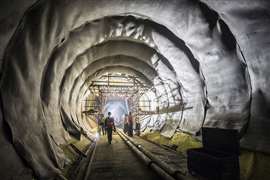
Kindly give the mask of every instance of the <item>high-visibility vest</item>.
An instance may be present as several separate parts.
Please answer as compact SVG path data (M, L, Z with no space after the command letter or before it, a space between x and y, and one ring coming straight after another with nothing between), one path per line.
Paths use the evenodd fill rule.
M111 128L115 127L114 126L114 119L111 117L107 117L106 120L106 127Z
M101 123L104 124L105 124L106 117L104 117L101 119Z
M133 119L131 115L129 115L128 118L128 122L129 124L133 124Z

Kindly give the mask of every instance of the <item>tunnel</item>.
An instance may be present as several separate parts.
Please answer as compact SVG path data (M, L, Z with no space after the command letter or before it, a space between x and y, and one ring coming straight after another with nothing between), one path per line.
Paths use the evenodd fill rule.
M105 155L99 158L109 158L128 163L128 159L124 157L125 151L130 157L129 151L123 148L127 147L144 158L153 159L146 167L139 165L140 161L132 156L130 160L134 162L134 167L124 166L132 174L137 172L146 179L155 179L150 166L164 179L169 178L165 172L170 171L166 163L169 158L156 160L155 153L163 153L166 158L171 152L171 161L182 158L181 165L185 172L180 174L182 179L199 178L189 174L187 170L187 149L203 147L203 129L211 129L232 130L237 133L239 145L240 180L266 180L270 178L270 120L270 96L269 92L270 56L270 3L266 0L225 0L221 1L207 0L80 0L73 1L63 0L3 0L0 4L0 56L1 60L0 115L0 161L0 179L6 180L13 179L19 180L76 179L74 174L85 175L84 179L94 174L91 179L106 179L104 171L111 175L113 170L104 168L101 172L97 167L88 172L89 161L95 165L95 158L88 157L95 152L98 158L98 152L116 153L110 156ZM107 116L108 112L112 113L116 129L111 146L106 145L106 136L100 135L100 115ZM125 115L130 113L133 117L133 121L141 125L134 137L126 136L123 132ZM114 173L110 178L120 179ZM122 178L129 179L126 173ZM169 174L177 179L176 174Z

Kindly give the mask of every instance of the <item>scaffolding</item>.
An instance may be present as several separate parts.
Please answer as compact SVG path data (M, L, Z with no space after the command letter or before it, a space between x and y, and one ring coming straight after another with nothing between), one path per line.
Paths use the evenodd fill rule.
M117 73L113 74L108 73L88 82L88 89L90 92L90 96L84 100L84 106L82 112L88 112L88 114L95 113L102 113L102 108L106 103L109 98L115 97L119 99L127 100L129 108L129 111L135 114L139 114L139 108L140 97L151 87L140 80L141 79L137 76L130 75ZM151 105L149 102L149 110Z
M109 99L115 98L127 101L128 107L129 112L132 112L134 116L144 117L155 114L164 113L174 112L179 111L183 111L185 104L182 100L179 90L180 89L178 84L172 83L165 80L159 79L158 83L154 87L146 84L137 76L125 74L117 73L112 74L106 73L88 82L87 81L88 89L90 92L90 96L86 99L84 103L84 107L82 112L88 112L88 114L99 114L103 112L102 106L103 108ZM149 91L153 92L156 96L153 98L141 98ZM157 107L152 107L152 104L157 104ZM156 88L160 88L158 92Z

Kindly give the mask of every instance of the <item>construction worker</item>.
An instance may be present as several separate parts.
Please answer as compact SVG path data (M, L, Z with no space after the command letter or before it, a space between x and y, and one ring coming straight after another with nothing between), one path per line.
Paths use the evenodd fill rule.
M99 136L101 134L101 130L102 126L101 123L101 115L97 115L97 119L98 129L97 128L98 132Z
M104 114L101 114L100 123L102 134L102 135L106 135L105 121L106 117L104 117Z
M137 136L140 136L140 125L141 127L140 122L138 118L139 117L136 117L135 126L135 131Z
M128 114L125 114L124 117L124 129L123 130L125 134L128 132Z
M133 135L133 118L131 112L129 112L128 119L128 134L131 138Z
M99 131L100 136L101 134L104 135L106 134L105 127L105 121L104 114L100 114L98 118L98 122L99 128L98 127Z
M116 131L114 122L114 118L111 116L111 112L108 112L108 116L105 120L105 125L107 133L108 143L111 144L112 138L112 131Z

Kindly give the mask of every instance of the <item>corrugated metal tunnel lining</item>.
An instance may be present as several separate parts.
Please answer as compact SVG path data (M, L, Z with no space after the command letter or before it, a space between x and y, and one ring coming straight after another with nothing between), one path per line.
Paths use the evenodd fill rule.
M47 178L59 173L64 164L64 158L60 145L66 143L69 137L68 132L76 132L80 134L82 129L93 136L92 128L86 125L86 121L81 114L81 103L89 86L88 82L103 74L120 72L135 74L148 85L155 88L157 97L164 95L171 98L173 90L176 86L186 108L184 111L173 111L168 107L169 111L165 113L155 114L143 121L143 128L160 130L164 136L171 137L177 129L183 132L195 135L202 126L226 128L239 130L243 136L242 146L261 151L269 151L269 135L266 129L270 126L268 120L268 84L267 77L269 73L267 59L269 38L264 37L270 31L267 22L269 21L268 4L263 1L251 3L239 1L229 1L230 5L208 0L203 3L196 1L154 1L122 1L118 0L104 1L88 1L80 0L75 2L55 1L39 1L26 12L17 29L6 49L2 67L2 78L1 91L3 118L11 133L14 146L20 156L35 172L37 176ZM255 11L261 12L253 16L248 14ZM65 124L70 126L68 131L64 129Z

